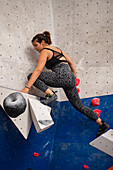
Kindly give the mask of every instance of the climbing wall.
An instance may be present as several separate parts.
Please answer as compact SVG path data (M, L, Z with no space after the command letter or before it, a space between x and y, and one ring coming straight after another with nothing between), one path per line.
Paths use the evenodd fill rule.
M87 1L79 0L80 1L74 0L67 0L63 1L59 0L57 1L52 1L53 3L54 12L55 34L56 45L61 48L70 55L74 62L76 66L77 72L78 77L81 79L81 83L79 87L80 89L80 96L83 97L93 96L107 94L113 94L113 89L112 87L113 81L111 77L113 76L113 47L112 49L113 43L113 21L112 23L113 17L113 0L85 0ZM63 92L64 91L60 91L61 96L61 100L65 100L65 96Z
M18 170L54 170L63 170L61 169L70 170L83 170L83 165L87 165L91 170L106 170L113 166L113 157L93 147L89 143L95 139L97 133L99 128L97 124L80 113L75 110L68 101L62 102L56 102L50 105L52 108L51 114L54 121L54 125L50 128L42 132L37 134L35 127L32 125L29 135L26 141L15 126L3 111L0 107L0 121L1 119L0 128L0 138L1 136L0 145L0 163L1 167L0 170L7 170L11 169ZM101 109L101 118L105 120L110 126L113 130L113 118L112 114L113 106L113 95L109 95L105 96L98 97L100 98L100 105L95 107L91 106L91 102L92 98L88 98L82 99L82 103L86 106L92 109ZM40 155L37 157L34 156L34 152ZM110 146L104 143L104 146L109 148Z
M113 72L113 55L112 57L113 49L112 47L113 43L113 32L112 28L113 24L112 20L113 18L113 1L111 0L100 0L95 1L95 0L91 1L87 0L88 1L82 1L82 0L78 2L80 3L74 1L74 37L73 44L74 42L73 51L73 57L75 54L75 60L77 67L79 77L81 77L82 82L80 87L81 89L81 95L84 96L92 96L97 95L108 94L113 93L113 89L112 86L113 82L111 79Z
M42 32L46 30L50 31L52 38L53 44L60 48L68 54L73 60L75 64L77 71L78 78L82 79L81 80L80 89L80 97L86 97L107 94L112 94L113 92L112 84L113 84L113 65L112 49L113 41L113 24L112 20L113 12L113 0L101 0L97 1L91 0L81 1L72 0L68 1L68 0L63 1L59 0L51 0L47 1L43 0L35 1L37 0L19 1L10 0L1 1L0 2L0 14L1 18L0 37L0 84L3 86L12 88L16 89L20 89L24 87L27 81L27 75L32 72L37 64L38 53L34 51L31 42L32 37L37 33ZM60 88L59 93L59 100L67 100L63 92Z
M111 167L113 166L113 157L109 155L109 151L113 153L113 143L109 143L109 138L105 140L100 140L99 143L100 147L99 150L90 145L89 143L95 139L98 131L99 127L97 124L74 109L69 102L70 101L62 101L64 102L60 102L60 109L58 115L58 120L57 118L55 133L54 138L54 142L51 153L50 158L49 166L49 170L53 170L53 166L55 170L60 170L64 169L69 170L84 170L83 165L87 165L89 168L89 170L106 170ZM108 123L110 127L110 129L113 129L113 117L112 113L113 107L113 95L107 95L103 96L98 96L100 99L100 105L98 106L92 107L91 102L93 98L85 98L81 100L84 105L92 109L92 110L97 109L101 110L101 114L100 115L101 119ZM108 155L104 151L107 150ZM103 153L100 149L102 150L103 147ZM102 143L105 142L104 144Z
M33 71L37 64L38 56L39 55L33 48L31 42L32 37L37 33L41 33L46 30L50 31L52 38L53 45L54 45L60 48L72 58L76 67L78 77L81 81L79 86L80 90L80 96L82 99L83 104L94 109L90 104L92 97L97 96L101 99L101 105L97 108L102 110L101 118L108 122L111 128L113 129L112 122L113 96L109 94L113 94L113 55L112 57L113 49L113 0L55 0L0 0L0 70L0 86L11 88L18 90L23 88L27 81L27 75ZM55 124L50 128L38 134L33 124L32 126L27 140L25 140L17 129L1 108L0 109L0 139L0 165L0 170L7 170L11 169L18 170L44 170L56 170L60 170L60 168L68 170L82 170L84 163L88 165L90 169L97 170L105 170L113 166L113 158L88 144L94 140L98 129L98 125L76 111L69 103L62 89L58 89L58 102L51 104L52 112L51 114ZM29 92L39 96L44 94L33 88ZM34 157L34 152L39 153L38 157Z
M27 81L27 75L33 71L37 64L38 54L38 53L34 51L31 41L34 35L38 33L42 33L43 31L48 30L51 32L53 42L54 44L54 36L53 38L54 33L52 17L51 12L52 12L51 1L41 0L40 1L34 0L27 0L23 1L23 0L18 1L12 0L7 0L3 1L1 0L0 3L0 21L1 23L0 32L0 82L1 86L9 87L18 90L18 89L22 89L25 85ZM45 16L45 10L46 12L46 19Z

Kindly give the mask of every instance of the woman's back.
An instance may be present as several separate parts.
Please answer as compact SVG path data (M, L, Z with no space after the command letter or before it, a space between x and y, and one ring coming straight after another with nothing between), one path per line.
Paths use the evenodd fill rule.
M47 46L47 47L42 50L47 50L48 54L47 60L46 65L45 63L46 68L51 69L55 66L60 63L64 63L63 62L67 63L67 61L64 55L60 49L53 46L52 47L48 46L50 47Z
M60 56L59 60L66 60L66 59L63 53L60 49L54 46L47 46L47 47L43 49L48 50L48 60L49 60L53 57L56 57L61 55L61 58ZM53 56L53 55L54 55L55 56ZM63 55L62 55L62 54L63 54Z

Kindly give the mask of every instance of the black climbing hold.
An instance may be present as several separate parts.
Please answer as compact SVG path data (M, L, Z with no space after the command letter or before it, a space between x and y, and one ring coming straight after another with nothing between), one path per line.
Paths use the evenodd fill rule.
M19 116L21 114L25 112L26 106L27 106L26 101L22 94L18 92L14 92L16 93L12 93L5 98L3 102L3 105L6 112L10 117L15 118Z

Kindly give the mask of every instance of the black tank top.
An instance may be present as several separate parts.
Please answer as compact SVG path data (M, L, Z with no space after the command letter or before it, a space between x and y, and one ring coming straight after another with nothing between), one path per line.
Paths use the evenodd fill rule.
M61 50L61 53L49 48L43 48L49 50L53 52L53 55L51 59L46 62L45 66L47 69L51 69L57 65L58 64L62 62L67 62L67 60L59 60L62 56L65 57L62 52Z

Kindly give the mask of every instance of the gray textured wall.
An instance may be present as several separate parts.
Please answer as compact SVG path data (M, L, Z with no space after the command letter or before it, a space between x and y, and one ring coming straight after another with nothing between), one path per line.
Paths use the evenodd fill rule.
M37 64L38 53L34 51L31 42L32 37L36 34L43 31L47 30L51 32L53 44L59 47L65 52L70 55L74 62L77 70L78 76L81 80L79 87L81 91L80 92L80 97L84 97L100 95L113 93L113 54L112 56L113 48L113 0L98 0L100 1L90 0L47 0L0 0L0 66L0 85L16 89L22 89L27 81L26 76L31 72L32 72ZM60 89L58 90L59 96L59 100L66 100L65 96L62 90ZM35 89L31 92L39 94L41 93Z

